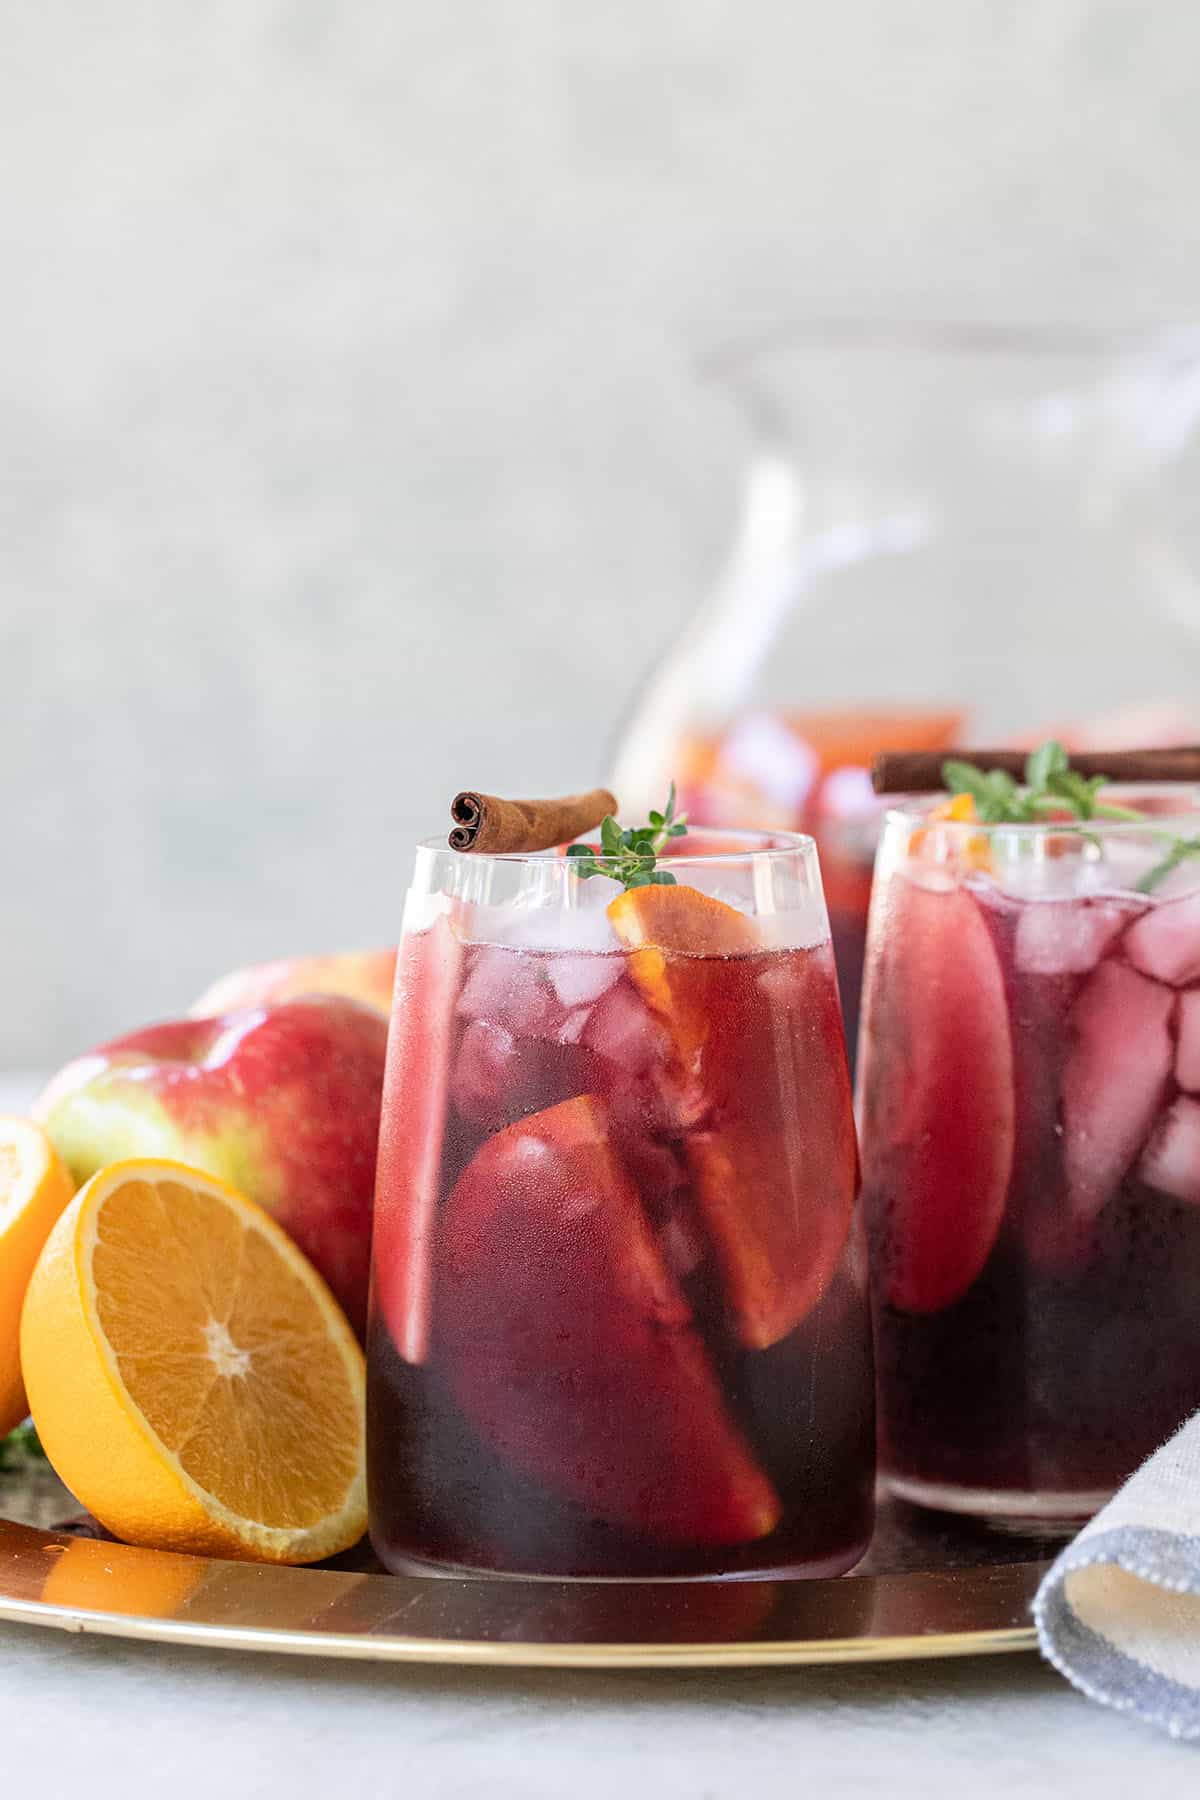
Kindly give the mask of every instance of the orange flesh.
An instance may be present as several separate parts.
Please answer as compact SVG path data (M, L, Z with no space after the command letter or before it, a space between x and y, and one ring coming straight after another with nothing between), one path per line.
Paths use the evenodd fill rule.
M339 1509L355 1475L357 1447L346 1427L357 1406L342 1351L329 1332L328 1312L262 1234L205 1193L175 1181L129 1181L110 1194L98 1214L92 1264L97 1314L128 1395L162 1443L203 1490L238 1516L283 1529L307 1528Z

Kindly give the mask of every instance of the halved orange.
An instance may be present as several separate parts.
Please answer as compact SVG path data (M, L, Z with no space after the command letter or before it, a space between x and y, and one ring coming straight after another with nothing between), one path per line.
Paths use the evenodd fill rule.
M57 1219L73 1197L74 1183L42 1129L27 1119L0 1116L0 1439L24 1420L28 1410L21 1374L19 1351L19 1320L25 1292L41 1250Z
M74 1496L118 1539L155 1548L272 1562L302 1563L320 1560L354 1544L365 1529L364 1362L352 1331L324 1282L277 1224L236 1190L183 1164L152 1158L112 1164L88 1180L52 1230L30 1282L21 1322L21 1360L32 1414L47 1456Z

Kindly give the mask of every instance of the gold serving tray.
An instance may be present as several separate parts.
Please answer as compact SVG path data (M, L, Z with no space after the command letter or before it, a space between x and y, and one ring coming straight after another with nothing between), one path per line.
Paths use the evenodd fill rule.
M870 1553L856 1571L841 1579L639 1582L392 1576L381 1572L365 1550L319 1568L297 1569L229 1562L133 1548L98 1537L48 1470L0 1476L0 1620L207 1648L438 1664L592 1668L715 1667L885 1661L1024 1651L1035 1647L1029 1607L1053 1546L1005 1536L885 1502Z

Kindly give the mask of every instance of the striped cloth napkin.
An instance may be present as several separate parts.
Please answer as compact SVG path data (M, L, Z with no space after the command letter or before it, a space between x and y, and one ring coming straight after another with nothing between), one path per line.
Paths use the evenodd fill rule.
M1041 1649L1049 1661L1087 1697L1131 1714L1179 1739L1200 1739L1200 1413L1155 1453L1055 1561L1035 1597L1034 1613Z

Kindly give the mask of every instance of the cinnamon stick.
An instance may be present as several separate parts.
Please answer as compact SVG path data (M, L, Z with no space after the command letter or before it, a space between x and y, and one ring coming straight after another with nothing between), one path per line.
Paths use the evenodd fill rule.
M1020 780L1024 774L1028 753L1014 750L954 749L934 751L883 751L874 758L871 768L872 785L877 794L938 792L945 788L942 770L947 759L968 762L984 770L1004 770ZM1119 783L1200 781L1200 745L1098 752L1071 752L1070 767L1085 777L1102 776Z
M549 849L576 840L598 827L604 817L617 811L617 799L606 789L598 788L583 794L538 800L510 800L473 791L460 792L451 803L451 815L454 825L448 836L449 847L462 853L515 854Z

